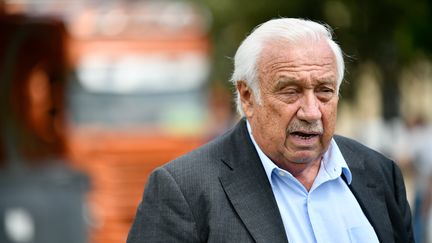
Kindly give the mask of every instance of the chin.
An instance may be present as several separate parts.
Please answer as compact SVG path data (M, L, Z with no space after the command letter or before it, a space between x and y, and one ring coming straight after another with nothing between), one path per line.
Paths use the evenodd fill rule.
M291 161L298 164L305 164L312 163L320 159L322 155L321 153L320 153L308 151L306 152L297 152L295 156L293 157Z

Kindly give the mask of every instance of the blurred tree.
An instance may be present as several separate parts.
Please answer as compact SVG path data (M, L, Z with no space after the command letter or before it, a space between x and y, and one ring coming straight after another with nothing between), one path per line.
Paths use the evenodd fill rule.
M228 61L233 57L239 44L250 31L258 24L275 17L299 17L327 23L334 28L336 38L347 55L347 79L351 79L350 74L354 72L359 65L367 61L373 61L381 71L381 84L383 111L383 116L386 120L399 116L399 95L398 78L403 66L410 62L418 55L430 55L432 51L432 35L430 25L432 21L431 10L432 4L430 0L365 0L361 1L347 0L328 0L324 1L314 0L292 0L288 1L278 0L270 1L248 0L204 0L214 15L212 35L214 46L214 68L212 80L226 83L232 71L232 61ZM345 98L351 98L357 85L353 82L349 85L343 86L343 93Z
M414 2L405 0L399 0L395 1L385 0L375 1L371 0L359 1L344 1L351 16L351 27L339 30L335 30L344 50L356 59L354 63L353 68L357 67L361 63L367 61L373 61L379 68L381 72L381 85L383 116L386 120L399 116L399 80L400 72L404 66L410 62L420 53L430 54L432 50L430 45L424 44L432 41L430 31L427 31L431 22L431 3L427 0L419 0ZM338 23L330 23L333 26Z

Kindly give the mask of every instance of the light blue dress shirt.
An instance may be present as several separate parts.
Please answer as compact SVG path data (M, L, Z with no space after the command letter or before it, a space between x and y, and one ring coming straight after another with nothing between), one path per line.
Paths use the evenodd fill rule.
M290 243L347 243L351 242L362 243L372 243L379 242L375 232L348 186L352 180L352 175L337 145L332 138L328 151L324 154L318 174L309 192L305 188L292 174L285 170L280 168L267 157L256 143L253 137L249 123L247 123L248 130L265 170L273 191L283 222L288 239ZM346 183L342 177L342 174L346 177Z

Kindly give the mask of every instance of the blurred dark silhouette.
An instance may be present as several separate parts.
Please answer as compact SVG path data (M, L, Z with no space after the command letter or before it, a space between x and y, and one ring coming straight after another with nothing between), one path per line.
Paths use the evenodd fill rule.
M2 57L1 64L1 101L2 109L1 116L3 131L8 131L16 144L15 153L19 153L31 163L43 163L40 158L55 157L61 155L63 151L62 129L63 123L61 110L63 106L63 87L67 68L65 52L65 29L61 22L45 18L32 18L16 15L1 16L0 56Z
M79 243L86 242L86 228L84 220L84 196L88 186L88 180L85 175L69 168L63 158L63 89L68 67L65 49L66 41L66 32L63 22L49 18L39 18L16 15L7 15L0 11L0 160L0 242L5 243L21 242L44 243Z

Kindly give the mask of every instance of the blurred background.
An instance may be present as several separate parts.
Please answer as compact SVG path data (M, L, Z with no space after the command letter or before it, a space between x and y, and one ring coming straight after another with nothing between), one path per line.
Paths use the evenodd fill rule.
M432 242L431 206L432 192L432 2L428 0L364 0L360 2L349 0L292 0L288 1L228 0L157 0L152 1L116 0L0 0L0 242L11 243L99 243L124 242L148 175L153 169L223 133L238 120L232 100L233 87L228 82L232 69L232 59L239 44L256 25L274 17L301 17L329 24L334 30L336 40L345 52L346 74L341 92L337 133L354 138L394 159L402 168L406 183L409 202L412 208L417 242Z

